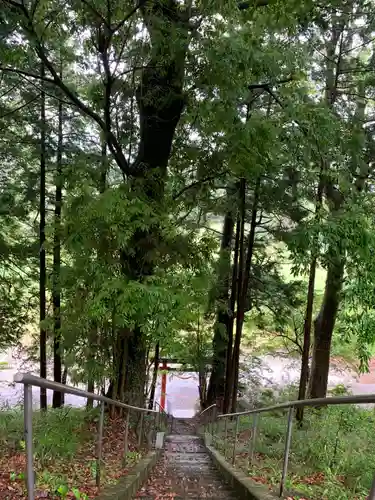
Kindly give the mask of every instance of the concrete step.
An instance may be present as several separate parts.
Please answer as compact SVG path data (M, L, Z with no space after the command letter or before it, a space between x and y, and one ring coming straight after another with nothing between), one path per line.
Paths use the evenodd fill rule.
M184 435L176 434L170 434L166 435L166 440L178 442L185 442L186 440L197 441L201 441L202 443L202 438L196 435L188 434Z
M168 457L170 460L190 463L192 462L196 463L205 464L209 464L212 462L211 461L208 455L204 453L188 453L174 452L176 453L169 452Z
M156 484L160 484L159 491L163 488L162 484L168 483L168 489L176 495L175 500L196 500L200 499L231 500L238 499L231 488L225 483L211 461L202 438L194 434L194 425L190 422L174 420L173 432L165 437L163 456L150 479L148 489L146 484L145 493L141 498L163 498L163 494L159 492L159 496L147 496L148 492L153 493ZM166 492L165 498L169 498ZM173 433L178 430L178 434Z

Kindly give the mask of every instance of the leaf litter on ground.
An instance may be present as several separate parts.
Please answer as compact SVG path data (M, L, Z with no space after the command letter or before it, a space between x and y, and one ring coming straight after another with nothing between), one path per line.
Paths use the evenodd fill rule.
M80 493L81 498L94 499L100 491L95 485L97 424L93 421L87 421L84 426L84 430L92 439L84 439L80 444L72 457L56 457L41 461L39 457L34 455L34 467L37 479L35 490L35 499L57 499L62 497L58 492L59 487L63 487L65 498L70 499L76 498L73 490ZM129 429L128 448L129 453L125 467L123 464L124 450L125 423L123 418L119 417L112 418L108 417L104 428L103 437L101 483L101 489L106 485L115 483L120 478L126 475L129 471L141 457L143 452L137 453L136 436L133 431ZM0 449L0 500L23 500L27 498L25 484L26 462L25 451L14 446L7 446L5 441L5 446L1 442Z

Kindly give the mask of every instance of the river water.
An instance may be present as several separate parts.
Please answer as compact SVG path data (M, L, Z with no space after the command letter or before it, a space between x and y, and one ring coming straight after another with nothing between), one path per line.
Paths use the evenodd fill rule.
M257 358L256 369L250 357L243 357L240 379L245 387L243 398L251 400L251 392L255 386L254 379L261 380L261 386L277 390L297 381L299 377L299 361L288 359L281 356L268 355ZM198 376L194 373L187 373L171 372L167 377L167 390L166 401L167 411L177 417L188 418L193 416L199 407ZM38 367L20 360L13 356L12 351L0 353L0 362L7 362L7 368L0 369L0 407L8 406L13 407L21 403L23 399L23 386L19 384L13 384L13 375L19 371L29 372L38 375ZM370 373L360 377L354 371L347 368L343 369L332 363L329 378L329 387L332 388L339 384L343 384L354 394L375 394L375 359L370 365ZM65 399L66 404L78 407L86 404L86 400L77 396L66 394ZM36 408L39 404L39 388L33 387L33 402ZM160 376L156 392L156 400L160 402ZM47 391L48 404L52 404L52 391ZM52 378L51 366L47 377Z

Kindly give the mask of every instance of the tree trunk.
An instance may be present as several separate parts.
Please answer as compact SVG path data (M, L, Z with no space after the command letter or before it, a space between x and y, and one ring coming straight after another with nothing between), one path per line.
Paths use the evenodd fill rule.
M106 395L110 398L124 401L128 399L127 374L126 376L128 360L128 338L131 333L126 329L119 329L116 334L115 330L112 335L116 335L116 339L114 343L112 360L113 364L113 374L111 378L108 390Z
M94 376L91 368L95 365L95 354L98 350L99 347L98 342L98 330L97 326L93 324L91 329L88 334L87 339L87 346L88 356L87 354L88 361L86 370L88 374L87 389L88 392L94 392L95 382ZM93 408L93 400L88 399L87 401L86 408Z
M310 398L322 398L326 397L328 381L328 377L330 361L330 351L333 331L340 301L344 270L344 258L333 256L328 268L323 301L320 311L314 323L314 343L310 377L308 393Z
M149 409L153 409L155 396L156 387L157 381L159 364L160 356L160 349L159 342L157 342L155 348L154 362L154 366L152 380L150 391L149 406L148 404Z
M310 265L307 298L306 309L304 321L304 329L303 348L301 360L301 369L299 387L298 400L303 400L306 396L306 389L309 378L309 359L311 340L311 332L314 297L315 282L318 248L318 242L316 238L312 250L312 259ZM316 196L315 217L315 222L318 223L320 212L322 206L323 190L323 172L325 164L322 162L320 171ZM296 414L296 418L300 425L302 425L304 412L304 407L298 407Z
M239 253L241 230L241 214L239 210L238 212L236 226L236 231L234 253L231 284L231 292L228 307L228 311L229 321L227 331L228 335L226 363L225 382L225 391L222 411L226 414L229 410L231 398L231 384L233 339L234 317L234 311L236 302L237 292L238 268Z
M309 360L311 337L311 328L313 308L314 296L315 279L317 260L316 256L314 254L310 266L308 286L306 310L304 321L304 330L303 348L301 360L301 367L299 387L298 400L303 400L306 396L306 391L309 375ZM304 411L304 407L297 407L296 418L299 423L302 424Z
M64 369L62 375L62 384L66 385L68 372L68 368L65 364ZM63 406L65 403L65 393L62 393L61 400Z
M102 139L101 150L101 159L99 177L98 188L100 195L105 192L107 184L107 172L108 168L107 147L106 142ZM88 357L89 363L95 363L95 354L98 350L99 344L98 338L99 334L97 326L94 324L88 336ZM94 392L95 386L95 381L92 374L90 373L91 369L89 369L89 379L87 385L87 392ZM107 245L104 237L102 239L102 244L101 253L104 259L105 257ZM93 408L93 399L87 399L86 408L88 409Z
M40 378L47 378L47 365L46 346L47 336L45 327L43 323L46 317L46 263L45 240L46 210L45 204L46 178L46 107L43 78L45 77L45 68L43 62L41 65L41 89L40 132L40 210L39 239L39 295L40 313L39 317L40 321ZM40 388L40 406L42 410L47 410L47 393L45 388Z
M103 118L79 98L61 78L40 43L35 43L35 27L31 16L24 31L25 35L32 43L39 57L53 77L54 82L80 112L94 120L103 131L108 147L121 171L126 177L126 183L141 200L152 205L155 214L159 206L163 208L161 201L163 195L168 163L175 131L185 104L185 97L183 91L186 55L191 35L191 8L183 9L180 2L176 0L146 2L142 0L138 6L149 35L148 45L150 52L149 62L143 69L136 95L140 128L138 151L134 163L130 166L125 157L121 142L114 132L113 120L111 114L114 104L112 100L114 89L114 78L109 60L113 54L113 37L112 22L105 20L103 30L97 29L98 48L103 64L104 81ZM134 238L120 253L121 266L127 278L140 281L153 273L156 242L160 232L157 224L144 230L142 217L139 217L139 228L135 230ZM145 339L137 324L128 342L130 380L145 380ZM103 17L98 15L98 25L102 26ZM22 5L23 13L28 16L26 7Z
M61 305L61 286L60 282L61 254L61 216L62 194L62 159L63 137L63 112L61 100L59 101L58 110L58 138L55 185L55 199L54 222L54 240L53 263L53 289L52 293L54 322L54 343L53 347L54 359L54 382L62 383L62 370L61 317L60 309ZM53 408L58 408L62 406L62 393L54 390L53 395Z
M106 191L107 183L108 159L107 154L107 146L105 141L102 141L101 152L101 164L100 171L99 188L99 192L102 194Z
M260 192L260 177L258 177L255 185L250 230L249 234L246 261L242 283L239 281L238 295L237 304L236 333L233 351L233 364L232 368L233 374L233 385L232 400L231 404L232 412L236 412L238 388L239 370L240 349L246 302L248 292L251 269L252 261L254 250L256 223Z
M236 282L233 284L238 304L238 298L241 293L242 288L244 264L244 242L245 220L245 204L246 186L245 179L241 179L239 189L239 227L239 231L238 270L236 274ZM228 372L229 377L226 380L226 388L229 392L229 402L233 394L233 390L235 367L235 347L234 345L231 360L230 370ZM237 309L236 327L237 329L238 315L238 311Z
M308 390L309 396L313 398L325 397L327 390L330 356L331 341L339 305L344 271L344 255L339 248L331 248L327 251L330 258L328 266L323 301L319 313L314 322L314 343ZM344 24L340 21L337 26L333 26L330 39L326 41L325 80L325 104L332 110L337 98L337 86L342 58L342 52L344 48L343 37ZM339 211L344 200L340 191L335 188L329 174L329 163L323 159L322 172L322 181L325 192L330 205L330 212L334 213Z
M178 39L176 43L175 27L180 17L179 5L174 1L170 1L167 8L162 2L145 3L141 10L151 39L152 55L149 62L142 72L141 82L136 93L140 125L140 139L137 155L132 168L131 184L134 193L141 197L144 202L152 204L154 210L163 198L168 163L175 131L185 104L183 89L186 53L188 45L188 26L179 25ZM154 270L154 250L160 237L160 229L156 226L146 229L136 229L128 248L121 251L121 263L124 274L131 279L141 281L146 277L152 275ZM144 402L144 386L146 375L146 339L137 325L130 336L128 342L128 360L126 381L127 393L132 392ZM161 36L166 41L160 44Z
M126 369L128 358L128 346L127 342L124 337L121 341L121 351L122 355L119 361L120 365L120 372L118 388L118 398L121 402L126 400L125 391L126 393Z
M143 407L145 404L145 390L146 364L147 366L146 357L146 351L147 353L145 337L139 328L136 328L132 333L132 335L129 339L127 347L128 347L128 359L126 367L126 380L127 394L126 403L133 402L138 406Z
M95 385L93 380L92 379L88 381L87 386L87 391L93 393L94 393L95 389ZM89 398L87 399L86 408L88 410L93 408L93 400Z
M212 368L207 394L207 406L223 399L225 390L225 374L228 343L228 336L229 316L228 312L229 294L229 276L231 260L231 249L234 227L233 213L229 212L225 215L224 222L219 261L218 280L217 289L218 287L217 302L217 316L214 328Z

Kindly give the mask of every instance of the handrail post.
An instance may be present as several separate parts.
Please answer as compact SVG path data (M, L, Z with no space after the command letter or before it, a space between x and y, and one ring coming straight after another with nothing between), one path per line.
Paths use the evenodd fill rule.
M130 413L130 409L128 409L126 414L125 429L124 448L124 454L123 461L123 465L126 465L128 452L128 435L129 425Z
M255 448L256 441L257 423L259 415L260 414L256 413L253 416L252 428L250 444L249 457L249 466L253 463Z
M138 448L140 449L142 442L143 423L144 419L144 414L145 413L141 412L140 423L139 429L138 444Z
M151 449L152 449L154 441L156 444L156 438L158 430L158 415L159 414L155 413L153 415L153 430L150 434L152 440L150 444Z
M99 487L100 485L101 474L102 454L103 437L104 421L104 403L102 402L101 404L100 413L98 433L97 451L97 455L96 478L96 486Z
M233 466L235 464L236 452L237 436L239 424L239 416L236 416L235 432L234 439L233 449L232 462Z
M228 439L228 418L226 417L224 417L224 455L225 459L227 455Z
M26 481L28 500L34 500L34 486L35 480L33 462L33 447L32 424L32 386L28 384L24 384L24 432L25 436L26 458Z
M163 424L164 432L167 432L168 428L168 420L167 416L165 412L162 413L163 420Z
M218 417L218 410L217 406L215 406L214 411L214 419L213 438L213 445L214 443L214 435L216 435L217 441L216 445L218 445L219 429L219 421L217 417Z
M279 497L282 497L284 490L285 482L287 474L288 463L290 447L292 430L293 416L293 412L294 406L289 407L288 418L286 438L283 465L282 475L280 484Z
M215 424L216 426L215 413L216 407L213 407L212 412L212 421L211 428L212 442L212 446L216 445L215 444Z
M160 427L160 412L159 412L155 414L155 436L157 432L161 430Z

